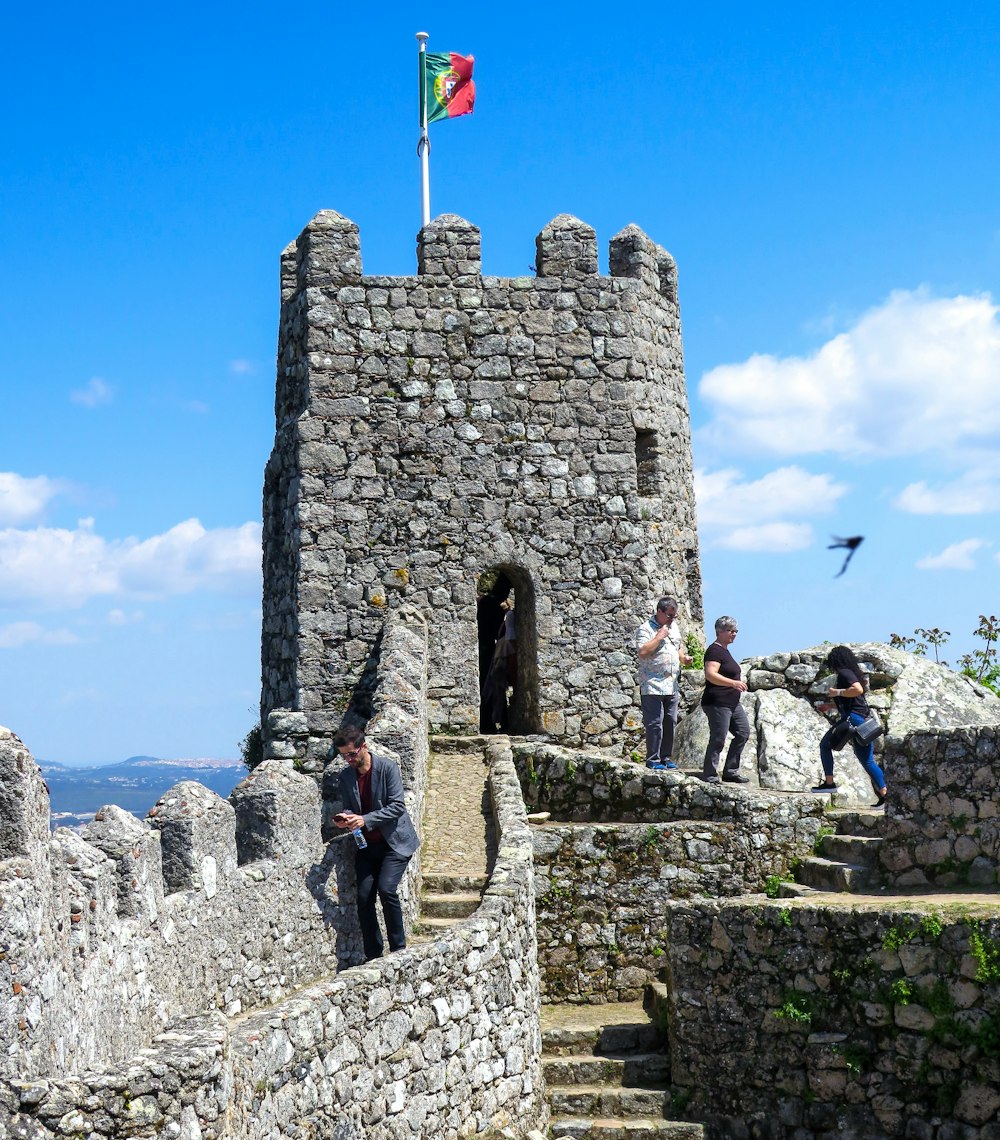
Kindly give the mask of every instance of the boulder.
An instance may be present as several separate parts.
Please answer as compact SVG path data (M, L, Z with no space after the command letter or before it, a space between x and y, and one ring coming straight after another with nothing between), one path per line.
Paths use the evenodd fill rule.
M769 689L754 693L759 783L762 788L777 791L805 791L818 782L822 773L818 744L831 724L826 717L815 711L811 702L794 696L785 689ZM849 745L835 755L835 776L840 796L858 803L870 803L872 799L871 783Z
M742 770L756 786L773 791L805 791L820 779L819 741L832 722L816 708L829 700L828 689L834 679L825 663L832 645L826 644L794 652L783 652L742 661L742 673L751 690L740 700L751 724L751 738L744 753ZM888 735L901 736L927 728L1000 724L1000 699L984 687L949 668L880 643L863 643L850 646L869 677L869 702L883 721ZM678 726L673 760L685 771L700 773L708 738L708 724L700 706L700 674L686 673L682 679L682 718ZM841 795L858 804L871 802L872 786L849 744L835 755L835 775ZM876 743L876 760L881 763L882 741Z
M691 711L677 726L673 758L678 767L688 772L701 773L709 736L707 719L699 703ZM755 694L745 692L741 697L741 704L747 715L751 730L750 738L743 752L741 772L749 778L752 786L758 786L757 765L755 761L756 741L755 708ZM725 749L719 764L720 775L725 754Z

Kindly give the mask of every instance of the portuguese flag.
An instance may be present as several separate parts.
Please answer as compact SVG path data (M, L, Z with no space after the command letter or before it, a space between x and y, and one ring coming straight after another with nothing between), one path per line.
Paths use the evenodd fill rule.
M421 83L422 106L426 108L426 119L428 123L472 113L475 99L475 85L472 79L474 62L474 57L445 52L441 53L421 53L424 61Z

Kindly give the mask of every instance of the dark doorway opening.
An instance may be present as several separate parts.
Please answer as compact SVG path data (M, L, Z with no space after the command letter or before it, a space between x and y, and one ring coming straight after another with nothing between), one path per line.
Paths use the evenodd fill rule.
M480 695L480 732L484 734L505 733L522 735L538 731L537 641L534 588L529 575L522 567L506 564L488 568L480 575L477 605L477 621Z

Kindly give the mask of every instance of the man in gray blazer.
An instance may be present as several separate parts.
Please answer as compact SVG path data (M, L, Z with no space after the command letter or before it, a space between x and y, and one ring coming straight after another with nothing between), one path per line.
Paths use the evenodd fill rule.
M347 726L337 733L333 743L347 765L339 774L342 809L332 821L338 828L363 831L368 845L356 851L357 905L366 961L382 956L384 947L376 912L376 897L381 900L390 953L406 947L402 909L397 890L411 856L419 848L419 839L405 807L401 778L397 764L368 750L363 730L356 726Z

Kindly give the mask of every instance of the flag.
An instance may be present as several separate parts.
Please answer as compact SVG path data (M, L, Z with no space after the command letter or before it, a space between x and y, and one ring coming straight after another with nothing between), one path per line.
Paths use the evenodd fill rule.
M445 52L441 53L424 53L424 68L422 97L428 123L472 113L475 99L475 85L472 79L474 57Z

